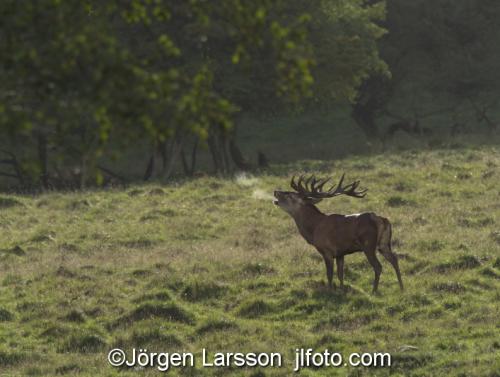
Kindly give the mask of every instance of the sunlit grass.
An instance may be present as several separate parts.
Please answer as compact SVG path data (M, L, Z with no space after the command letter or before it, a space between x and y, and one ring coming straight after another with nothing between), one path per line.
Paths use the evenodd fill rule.
M294 348L307 347L344 353L384 351L393 354L392 369L330 368L304 371L303 375L398 375L431 376L436 375L495 376L499 366L500 244L500 154L497 147L484 147L473 150L463 149L397 153L329 161L304 161L291 165L275 165L268 174L234 179L202 178L164 186L154 184L107 191L44 194L36 197L0 195L0 230L0 376L7 375L156 375L155 369L133 370L114 369L107 365L106 352L113 347L145 347L153 351L190 351L198 354L204 347L214 351L281 352L288 363L282 369L248 370L206 369L168 371L169 375L222 375L289 376ZM378 296L370 294L373 271L361 253L346 257L346 293L326 289L324 267L319 255L299 236L291 219L271 203L270 194L275 188L287 186L291 173L299 171L338 176L346 170L348 179L360 179L369 192L364 200L340 197L320 204L324 212L351 213L372 210L390 219L394 227L394 250L398 253L406 290L401 294L393 269L380 257L383 268Z

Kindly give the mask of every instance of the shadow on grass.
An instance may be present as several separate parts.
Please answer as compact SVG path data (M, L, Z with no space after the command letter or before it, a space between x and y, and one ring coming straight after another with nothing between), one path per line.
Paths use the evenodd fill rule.
M206 300L214 299L218 299L225 295L229 288L219 283L212 281L195 281L191 282L187 282L181 292L181 297L185 300L191 302L198 302Z
M0 349L0 366L5 366L5 367L19 364L28 359L27 355L24 353L14 351L10 350L4 350Z
M150 319L164 319L171 322L175 322L187 324L195 324L195 316L190 312L185 309L174 302L167 302L167 303L155 301L151 301L147 302L144 302L128 313L122 316L108 326L111 331L119 327L127 326L135 322Z
M287 317L294 318L308 316L315 316L318 312L328 313L332 313L341 311L345 309L354 311L367 310L372 310L377 309L373 297L359 289L346 284L344 289L337 288L333 289L324 284L314 281L310 294L304 295L297 297L292 294L286 299L281 302L280 309L288 311Z
M256 318L275 312L278 308L274 304L262 299L255 299L242 303L237 310L238 316L251 319Z
M173 334L163 333L158 327L153 329L145 329L135 330L129 338L128 343L136 347L140 346L145 347L151 347L151 345L159 345L177 348L181 347L184 343L177 335Z
M58 352L63 353L69 352L88 353L95 353L99 352L103 350L107 344L107 341L100 334L94 333L90 331L85 329L76 331L63 342L58 348Z
M222 331L232 330L240 328L236 323L232 321L227 319L223 319L211 318L206 321L202 324L195 330L198 335L203 335L209 333L214 333Z

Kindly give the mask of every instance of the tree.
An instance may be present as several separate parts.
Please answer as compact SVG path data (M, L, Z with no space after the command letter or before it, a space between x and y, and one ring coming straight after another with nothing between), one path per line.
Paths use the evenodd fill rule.
M388 63L391 73L391 79L380 81L375 87L368 82L361 90L360 103L367 102L365 98L370 98L373 105L372 121L375 125L377 118L388 117L406 125L407 130L419 134L426 130L418 122L424 118L448 113L452 123L463 122L473 114L491 130L495 128L496 124L489 112L497 103L495 94L499 89L500 77L496 68L500 63L500 57L495 42L500 30L496 21L500 15L500 4L494 1L444 0L432 3L422 0L407 2L387 0L387 19L384 25L390 32L380 42L381 57ZM375 96L381 100L375 102Z
M0 132L12 142L6 161L16 172L5 173L22 181L49 187L73 174L74 184L81 187L92 181L102 183L103 173L111 175L101 161L134 146L137 140L148 138L154 151L145 175L168 179L179 158L188 174L194 171L197 146L207 147L211 152L215 170L227 174L232 168L230 157L242 168L247 165L235 141L234 119L238 113L276 111L354 98L358 85L373 71L384 71L384 65L377 55L376 41L384 32L375 22L383 17L383 5L366 5L364 1L326 0L313 4L307 1L259 0L250 2L241 0L203 1L144 0L99 2L94 0L80 1L39 0L31 3L8 0L1 3L0 74L3 85L0 91ZM161 165L155 164L155 155L160 155ZM186 150L191 150L191 161L187 160Z
M109 109L115 98L126 86L125 78L130 72L122 63L126 55L110 32L106 17L91 15L92 9L75 0L66 2L43 0L31 3L10 1L1 2L0 9L2 19L0 42L2 61L0 74L4 85L0 93L2 115L1 132L10 138L14 148L9 152L17 154L26 179L48 188L51 174L56 175L62 166L75 165L81 170L77 174L80 186L84 184L111 130Z

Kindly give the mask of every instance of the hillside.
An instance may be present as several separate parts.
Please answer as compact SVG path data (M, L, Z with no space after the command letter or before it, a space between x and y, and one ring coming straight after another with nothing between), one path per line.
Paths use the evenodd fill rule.
M137 346L158 352L192 352L198 355L204 347L212 351L253 352L282 352L286 363L282 368L246 369L193 368L168 370L168 375L289 376L295 349L300 347L339 352L389 352L392 356L392 368L339 367L302 370L302 376L444 376L498 376L500 365L499 317L500 313L500 149L494 146L459 147L430 151L406 151L328 161L302 161L287 165L274 165L266 174L225 179L202 177L164 186L155 184L107 190L67 193L52 192L36 196L0 195L0 376L116 376L157 375L155 368L123 369L109 367L105 355L116 346L128 351ZM346 292L328 290L325 285L324 265L319 255L300 237L291 218L274 206L269 196L276 187L286 188L291 174L300 170L338 177L345 170L348 179L359 179L370 191L364 200L341 197L319 204L325 212L352 213L371 210L391 219L394 231L393 250L398 254L406 290L401 294L391 266L380 257L383 268L378 295L371 295L372 268L361 253L346 257Z

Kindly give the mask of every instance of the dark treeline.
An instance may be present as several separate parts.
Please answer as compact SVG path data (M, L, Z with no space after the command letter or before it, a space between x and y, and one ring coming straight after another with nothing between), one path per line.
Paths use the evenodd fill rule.
M186 1L160 0L105 1L49 0L24 1L6 0L0 3L0 174L9 186L53 188L104 184L107 178L127 180L109 168L107 161L119 160L130 149L148 156L142 179L168 180L178 166L187 176L195 173L200 149L209 151L214 172L223 174L252 168L240 151L236 136L239 118L244 114L275 114L319 108L328 109L337 104L349 104L352 118L369 139L386 139L399 130L415 135L433 132L420 124L422 119L444 111L450 115L450 133L464 132L464 113L474 115L484 131L496 129L493 112L496 108L500 60L498 48L500 3L494 0L381 1L371 0L253 0ZM381 118L392 120L389 128L380 129ZM432 108L421 106L428 102L437 104ZM266 165L263 154L259 160Z

